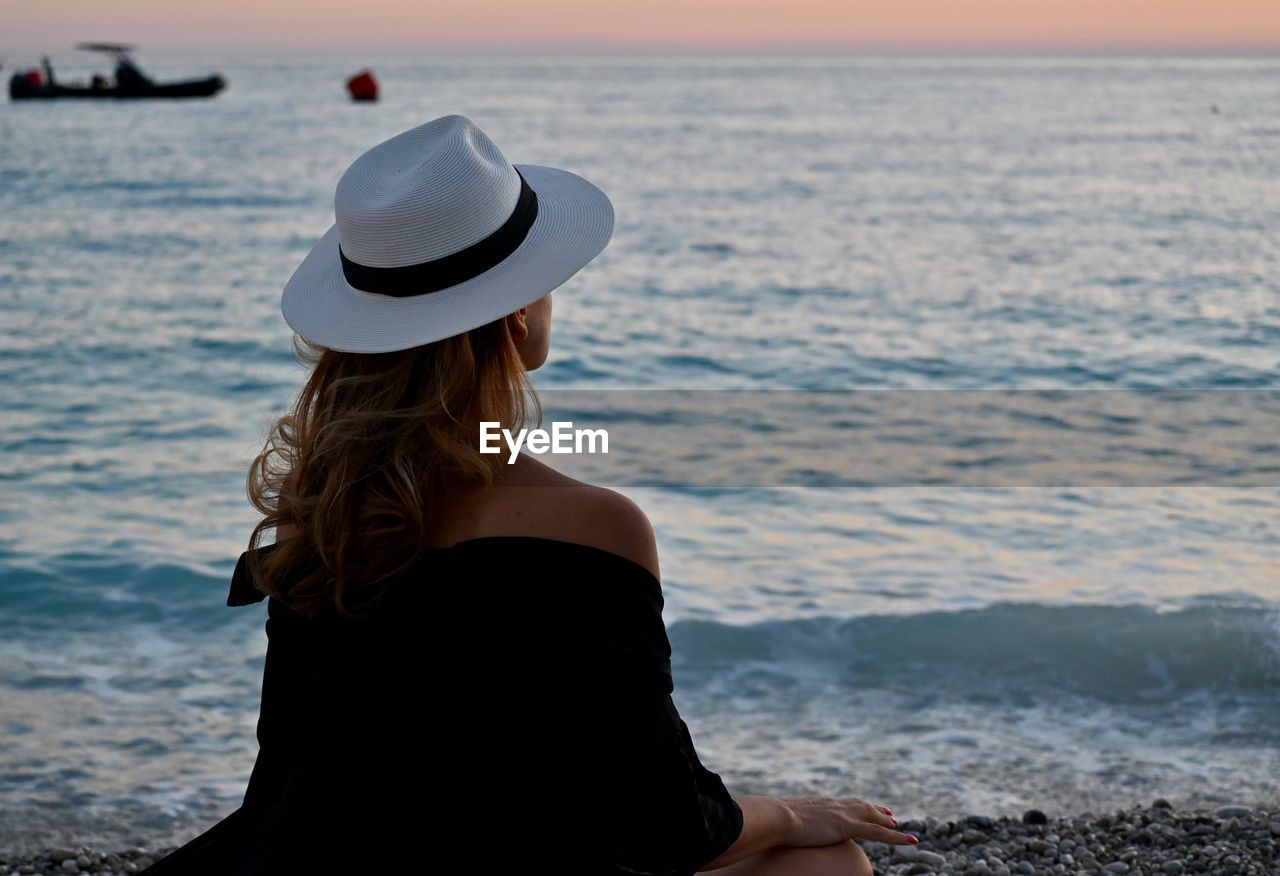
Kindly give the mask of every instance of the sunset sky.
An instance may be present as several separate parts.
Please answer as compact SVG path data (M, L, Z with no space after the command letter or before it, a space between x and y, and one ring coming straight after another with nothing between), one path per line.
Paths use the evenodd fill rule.
M621 43L640 47L701 46L724 48L788 47L955 48L1165 48L1188 47L1260 48L1280 46L1280 0L645 0L639 3L604 0L496 0L446 3L417 0L157 0L0 0L0 54L17 50L61 51L80 40L118 40L140 43L150 49L292 48L297 49L446 46L460 49L498 45L530 47Z

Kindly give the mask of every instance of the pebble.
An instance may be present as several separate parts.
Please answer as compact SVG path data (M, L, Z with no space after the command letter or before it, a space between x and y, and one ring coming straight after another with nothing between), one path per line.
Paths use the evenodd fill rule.
M1025 824L1044 825L1048 823L1048 819L1045 813L1037 809L1030 809L1023 813L1021 821Z
M966 876L1280 876L1280 805L1190 807L1176 811L1162 798L1149 806L1098 814L1087 813L1051 818L1038 809L1002 816L973 815L944 822L932 817L915 822L924 848L867 841L863 845L876 873L916 876L920 874L962 874ZM167 848L111 850L57 848L27 856L0 851L0 876L63 876L68 873L123 876L134 874L172 850ZM1043 824L1034 813L1045 816Z

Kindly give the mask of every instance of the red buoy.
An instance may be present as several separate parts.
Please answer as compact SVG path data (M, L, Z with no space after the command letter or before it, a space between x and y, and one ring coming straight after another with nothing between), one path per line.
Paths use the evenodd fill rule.
M376 101L378 96L378 84L371 71L365 70L350 78L346 83L353 100L358 101Z

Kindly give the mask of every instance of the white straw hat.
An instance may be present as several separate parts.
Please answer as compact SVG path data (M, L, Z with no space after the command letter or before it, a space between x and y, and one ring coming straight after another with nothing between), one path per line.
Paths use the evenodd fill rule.
M300 264L283 290L281 309L287 324L307 341L335 350L372 353L402 350L450 337L493 321L534 302L569 279L606 247L614 225L613 205L599 188L571 172L543 165L511 165L483 131L463 115L446 115L400 134L369 149L352 163L336 186L335 223Z

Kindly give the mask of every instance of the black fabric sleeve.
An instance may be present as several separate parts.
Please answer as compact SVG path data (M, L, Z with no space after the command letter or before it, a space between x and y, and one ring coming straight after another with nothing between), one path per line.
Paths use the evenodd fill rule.
M608 743L614 756L609 757L611 825L614 864L620 871L653 876L688 876L720 854L736 840L742 831L742 812L717 774L705 768L698 757L685 722L679 716L670 695L661 695L625 707L619 706L612 716L618 721Z
M659 582L644 572L615 565L608 586L617 599L607 604L598 599L591 603L589 615L575 616L569 629L590 630L586 653L575 653L573 665L587 668L586 728L592 754L612 863L617 872L663 876L689 876L718 856L742 834L743 813L718 775L702 765L689 731L672 698L671 649L662 616L663 599Z
M686 744L686 750L699 792L706 827L707 841L701 853L704 864L717 857L737 840L743 830L743 814L740 807L729 792L718 774L708 769L701 763L686 724L681 720L682 735Z

